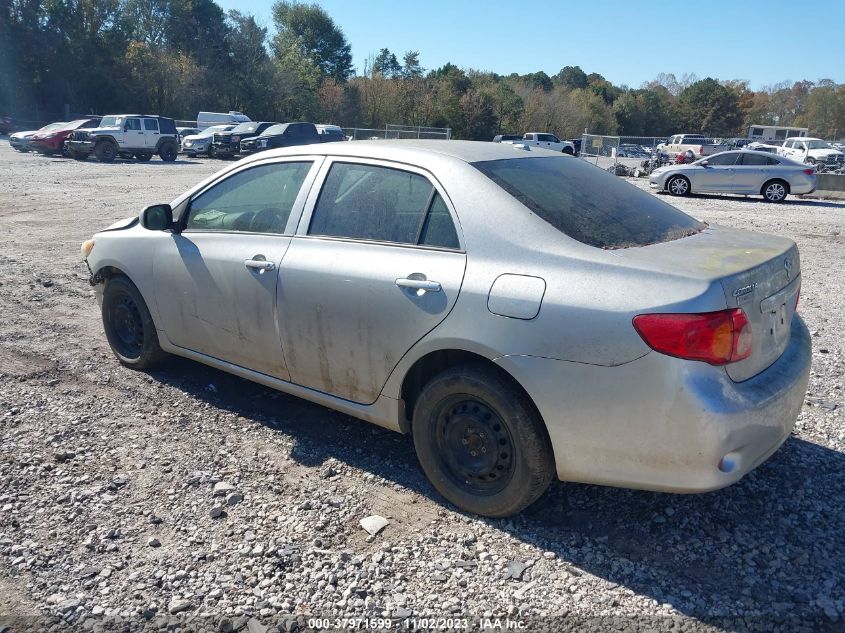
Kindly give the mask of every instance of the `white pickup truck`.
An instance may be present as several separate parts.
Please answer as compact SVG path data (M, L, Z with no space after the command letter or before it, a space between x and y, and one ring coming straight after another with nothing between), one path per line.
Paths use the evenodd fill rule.
M561 140L553 134L528 132L524 134L521 140L509 141L501 141L504 143L533 146L560 152L571 155L575 155L575 147L572 142Z
M845 163L845 155L822 139L806 137L789 137L777 151L779 155L812 165L818 165L820 169L824 167L841 168Z
M657 150L668 154L673 158L679 154L684 153L689 150L692 151L696 159L721 152L726 151L727 146L708 143L708 139L702 135L696 134L678 134L669 138L666 143L658 144Z

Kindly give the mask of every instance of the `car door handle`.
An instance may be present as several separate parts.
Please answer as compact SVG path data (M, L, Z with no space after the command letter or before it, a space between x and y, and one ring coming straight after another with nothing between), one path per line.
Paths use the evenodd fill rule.
M394 281L398 287L412 289L434 292L441 292L441 285L439 282L422 279L406 278L398 278Z
M249 259L244 261L244 265L248 268L261 271L262 272L267 271L271 271L275 270L275 263L270 261L255 259Z

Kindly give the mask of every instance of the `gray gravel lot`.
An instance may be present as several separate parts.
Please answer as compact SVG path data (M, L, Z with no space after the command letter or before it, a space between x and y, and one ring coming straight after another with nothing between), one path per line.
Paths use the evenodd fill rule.
M163 370L146 375L122 368L108 350L78 245L96 231L155 202L166 202L225 163L201 160L99 163L18 154L0 140L0 435L0 629L107 630L153 629L283 631L313 629L312 616L326 617L331 628L362 628L361 622L335 622L334 617L392 617L393 627L462 623L478 631L483 618L509 618L531 630L842 630L845 613L845 393L845 204L793 199L779 206L739 197L698 196L672 202L705 221L781 234L796 240L801 250L804 279L799 309L814 335L813 370L807 400L793 436L769 461L738 484L720 492L683 496L558 483L529 512L508 521L465 516L439 499L417 466L410 439L188 361L175 359ZM390 523L373 538L358 523L374 513ZM447 616L458 621L426 623L413 618Z

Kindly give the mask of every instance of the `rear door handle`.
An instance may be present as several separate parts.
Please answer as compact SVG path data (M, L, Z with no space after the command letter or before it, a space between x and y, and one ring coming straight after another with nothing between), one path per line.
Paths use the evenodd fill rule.
M411 289L422 290L428 292L441 292L441 284L438 282L421 279L405 278L398 278L394 281L398 287Z
M261 271L259 272L271 271L275 270L275 263L261 259L250 259L244 261L244 265L248 268Z

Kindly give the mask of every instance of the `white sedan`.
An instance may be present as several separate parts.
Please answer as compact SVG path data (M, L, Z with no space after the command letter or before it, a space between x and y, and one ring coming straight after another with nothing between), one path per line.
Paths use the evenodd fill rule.
M762 195L768 202L781 202L790 194L807 194L816 189L816 176L813 168L786 158L759 151L739 150L724 152L701 159L693 163L666 166L653 171L648 178L650 186L677 196L684 196L693 193L728 193L746 195Z

